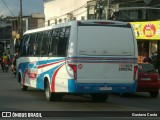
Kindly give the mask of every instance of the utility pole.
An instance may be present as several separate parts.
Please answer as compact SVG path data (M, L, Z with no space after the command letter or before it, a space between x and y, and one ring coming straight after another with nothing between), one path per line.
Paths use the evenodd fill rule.
M18 19L18 34L16 34L16 37L14 43L14 53L17 53L19 51L20 43L20 38L22 38L22 33L23 35L22 31L23 33L22 28L22 0L19 0L20 9Z
M110 0L107 0L106 11L106 20L108 20L109 16L109 9L110 5L109 7L110 3Z
M103 7L103 1L101 0L97 0L96 3L96 19L102 19L103 11L104 7L103 9L104 5Z
M22 31L23 33L22 28L22 0L19 0L20 4L20 8L19 17L19 32L21 38L22 35Z

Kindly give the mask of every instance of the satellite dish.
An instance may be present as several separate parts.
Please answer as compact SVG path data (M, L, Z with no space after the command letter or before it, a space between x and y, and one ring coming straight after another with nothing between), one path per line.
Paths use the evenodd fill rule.
M145 4L147 5L153 0L144 0Z

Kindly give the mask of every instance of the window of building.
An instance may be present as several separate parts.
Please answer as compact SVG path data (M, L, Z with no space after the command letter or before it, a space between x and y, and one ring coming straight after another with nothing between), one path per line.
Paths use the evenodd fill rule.
M138 10L131 10L130 13L130 18L136 20L134 19L138 19Z
M96 1L88 1L87 4L87 19L95 19L95 13L96 7L95 9L96 3Z
M85 16L81 16L81 20L85 20Z

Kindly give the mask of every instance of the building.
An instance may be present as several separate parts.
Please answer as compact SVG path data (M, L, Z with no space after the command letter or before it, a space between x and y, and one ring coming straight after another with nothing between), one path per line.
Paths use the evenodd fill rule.
M10 42L12 38L12 33L11 35L12 31L11 33L12 29L12 27L11 20L8 18L2 18L1 16L0 21L0 57L3 53L3 52L7 50L8 49L10 49Z
M108 13L109 7L109 3L113 0L108 1L110 0L57 0L59 1L51 0L44 0L44 5L45 21L45 25L47 26L51 24L57 24L62 22L66 22L72 20L79 20L96 19L108 19L109 15L109 11Z
M58 23L70 21L70 20L75 19L79 20L84 19L82 20L87 19L87 1L90 1L88 0L56 0L58 1L52 0L44 0L44 8L45 20L45 24L46 26L52 24L56 24Z
M159 51L160 45L160 33L159 35L160 27L160 1L158 0L117 0L113 0L110 6L110 12L113 14L110 14L116 16L116 19L120 21L125 21L133 23L135 30L136 38L137 38L139 57L139 62L142 62L144 57L144 54L147 53L151 56L151 52L155 53ZM145 33L145 31L148 31L148 33ZM142 36L140 36L136 34L140 34Z
M45 19L45 18L44 14L40 14L35 13L35 14L30 15L32 16L24 16L23 19L23 26L22 24L23 28L23 33L28 30L39 28L44 27Z
M23 16L22 21L22 35L25 31L38 28L43 27L44 27L45 19L44 14L34 13L36 14L32 14L29 16ZM18 30L20 30L19 21L17 17L15 18L13 18L12 23L12 41L10 43L11 47L11 51L13 51L12 55L18 50L18 46L20 42L19 39L21 36L19 35L20 31Z
M160 25L159 21L160 19L160 1L158 0L56 0L44 0L45 25L56 24L69 21L73 19L81 20L92 19L115 19L119 21L131 22L131 24L134 24L135 34L142 33L144 37L137 37L136 35L138 46L139 58L139 62L142 62L144 57L144 53L147 53L151 55L151 52L155 53L159 51L160 54L160 36L156 37L160 32L159 33ZM148 28L144 26L151 25L151 23L154 27L155 25L156 30L151 30L151 32L152 36L147 37L147 35L143 33L142 29L146 28ZM141 32L137 31L141 28ZM155 31L153 35L153 33L152 31ZM151 26L149 27L152 28Z

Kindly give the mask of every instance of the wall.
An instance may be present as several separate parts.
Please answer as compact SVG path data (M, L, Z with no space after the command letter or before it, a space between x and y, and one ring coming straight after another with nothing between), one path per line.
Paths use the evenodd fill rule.
M88 0L52 0L48 1L49 2L44 1L44 5L45 21L45 25L48 25L48 20L50 20L50 24L55 24L55 20L57 17L57 21L59 24L59 19L61 19L63 23L64 22L68 21L70 18L71 17L76 17L77 20L80 20L82 16L85 16L85 20L87 17L87 11L86 4L87 6L87 1L90 1ZM68 12L73 14L73 16L69 16Z

